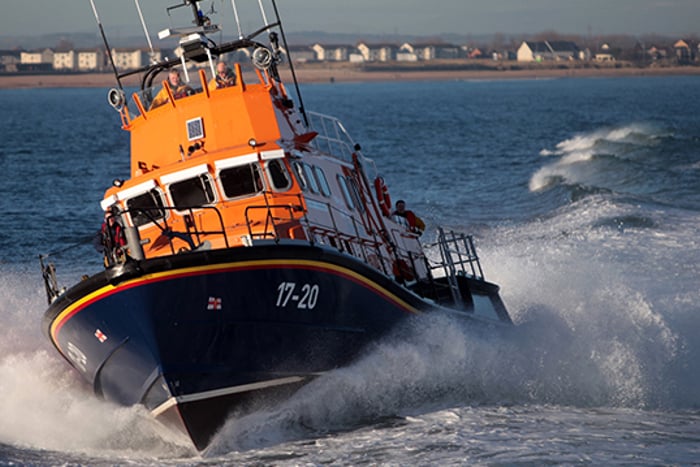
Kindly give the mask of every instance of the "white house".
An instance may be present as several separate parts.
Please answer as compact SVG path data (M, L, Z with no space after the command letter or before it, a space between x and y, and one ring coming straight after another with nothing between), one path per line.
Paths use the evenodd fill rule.
M377 61L388 61L395 60L398 48L395 44L369 44L361 41L357 46L358 51L362 54L364 61L368 62Z
M95 71L103 69L103 55L101 51L95 50L83 50L77 52L77 66L78 70L83 71Z
M33 65L40 64L53 64L53 58L54 54L53 50L48 48L40 51L33 51L21 52L20 57L20 63L23 64Z
M594 54L594 60L598 62L606 62L615 61L615 58L610 50L610 46L606 43L601 46L599 51Z
M53 66L54 70L71 71L76 68L76 53L72 50L67 51L55 52L53 58Z
M403 43L398 49L396 55L396 61L412 62L416 62L418 59L415 48L412 44L408 43Z
M349 54L353 51L354 47L347 45L324 45L316 42L312 47L316 54L317 60L322 61L349 61Z
M112 54L115 66L119 70L129 70L138 69L146 66L151 63L151 54L149 50L141 49L112 49ZM161 52L157 50L154 53L153 59L157 61L161 60Z
M555 60L553 61L569 60L573 60L577 58L579 50L575 43L570 41L540 41L536 42L524 41L518 49L517 54L517 60L525 62Z

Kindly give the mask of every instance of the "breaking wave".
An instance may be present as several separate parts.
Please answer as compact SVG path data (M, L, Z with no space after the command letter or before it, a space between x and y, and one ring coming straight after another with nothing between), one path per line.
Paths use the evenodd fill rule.
M636 169L635 164L642 166L645 164L644 158L649 156L663 141L669 134L649 124L636 123L617 127L599 129L588 133L579 134L558 143L554 149L542 149L540 156L557 159L542 167L533 174L529 182L530 191L540 191L551 187L556 184L575 185L603 188L616 188L622 183L644 182L636 178L644 172L643 167Z

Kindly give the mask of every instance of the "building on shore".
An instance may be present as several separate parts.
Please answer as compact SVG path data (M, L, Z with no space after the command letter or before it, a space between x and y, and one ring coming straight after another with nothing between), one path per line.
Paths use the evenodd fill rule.
M527 41L523 41L517 52L517 60L523 62L562 61L579 59L579 48L574 42L568 41L539 41L535 42Z

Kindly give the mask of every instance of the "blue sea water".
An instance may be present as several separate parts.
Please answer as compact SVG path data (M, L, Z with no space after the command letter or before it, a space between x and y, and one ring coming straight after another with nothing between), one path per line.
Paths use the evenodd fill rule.
M36 255L70 246L93 234L100 222L99 200L113 178L128 176L128 137L102 89L0 90L0 211L3 215L0 246L0 464L66 465L329 464L456 465L573 464L688 465L700 463L700 162L700 77L640 77L636 78L323 84L302 86L305 108L338 116L386 178L393 199L404 198L433 231L437 224L474 233L487 278L502 286L502 296L517 326L510 333L484 336L440 316L420 319L383 341L353 366L324 375L283 404L243 417L233 417L202 456L158 426L139 408L120 408L96 399L53 350L39 328L46 303ZM95 271L100 260L86 247L86 263L67 265L68 269Z

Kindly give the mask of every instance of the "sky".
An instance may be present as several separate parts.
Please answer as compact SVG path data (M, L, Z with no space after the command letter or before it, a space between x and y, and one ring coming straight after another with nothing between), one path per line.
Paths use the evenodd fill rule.
M594 35L623 34L635 35L652 34L685 37L700 34L700 0L276 0L287 32L318 31L358 34L394 34L427 36L448 33L475 35L500 33L506 35L533 34L545 31L554 31L564 34ZM0 36L35 36L52 33L95 32L97 28L89 0L0 0L3 12L0 18ZM107 32L127 35L143 33L134 0L94 0L102 23ZM169 21L164 8L183 3L183 0L138 0L151 35L168 26L183 26ZM204 0L200 5L206 11L213 4L218 14L213 17L215 23L221 23L234 30L232 0ZM257 6L257 0L234 0L241 16L244 33L259 26L259 13L252 19L246 6ZM173 20L188 12L187 8L179 8L171 15ZM272 18L272 8L267 11L268 18Z

